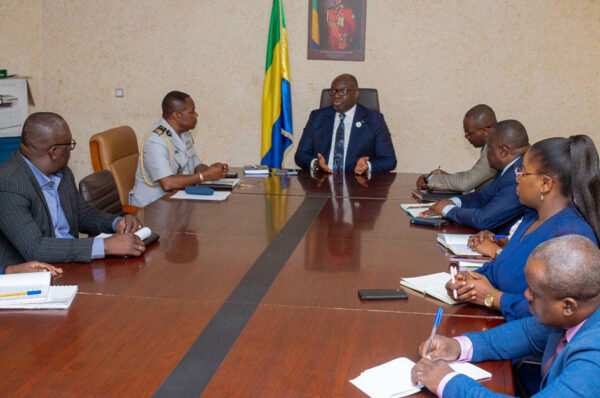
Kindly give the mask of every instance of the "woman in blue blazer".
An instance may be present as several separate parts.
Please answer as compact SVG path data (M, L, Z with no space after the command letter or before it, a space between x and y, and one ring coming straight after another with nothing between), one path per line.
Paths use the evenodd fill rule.
M526 261L533 249L541 243L558 236L572 234L585 236L597 244L597 238L600 232L600 220L598 198L600 191L600 182L598 164L598 153L592 140L586 135L578 135L567 138L551 138L540 141L532 146L524 156L522 169L515 169L517 176L517 192L520 202L530 208L525 213L521 223L506 246L499 254L495 260L487 263L475 272L459 273L455 283L449 282L445 285L449 295L453 296L456 289L458 301L482 305L501 311L507 322L532 315L523 291L527 288L524 272Z

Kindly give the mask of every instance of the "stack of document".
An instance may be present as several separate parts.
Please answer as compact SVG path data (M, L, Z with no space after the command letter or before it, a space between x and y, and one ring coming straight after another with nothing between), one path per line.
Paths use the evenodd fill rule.
M445 247L449 249L453 254L461 256L475 256L479 257L483 254L473 251L468 245L468 241L471 234L453 234L439 233L437 237L437 241Z
M485 262L481 262L469 260L461 260L457 262L458 266L461 270L469 270L478 269L482 267Z
M50 286L51 272L34 272L32 273L8 274L0 275L0 308L5 309L67 309L71 304L78 290L78 286Z
M432 203L413 203L409 204L401 204L401 209L403 210L412 217L420 217L420 214L425 211L429 210L429 208L434 204ZM427 217L430 218L441 218L438 216L430 216L432 217Z
M441 272L434 274L426 275L418 277L406 278L401 279L400 284L411 289L433 297L448 304L456 304L457 302L452 299L447 293L445 285L451 278L450 274L446 272Z
M270 170L268 166L264 165L245 165L244 168L244 175L252 177L252 176L257 177L268 177L270 174Z
M394 398L407 396L419 392L423 386L423 384L413 385L411 381L411 371L415 363L407 358L398 358L373 368L368 369L363 372L356 378L349 381L369 396L375 398ZM468 362L452 362L448 365L455 371L476 380L491 378L492 374Z
M227 189L231 190L233 189L240 184L240 179L238 178L224 178L212 181L208 181L202 184L202 186L211 187L209 188L218 189Z

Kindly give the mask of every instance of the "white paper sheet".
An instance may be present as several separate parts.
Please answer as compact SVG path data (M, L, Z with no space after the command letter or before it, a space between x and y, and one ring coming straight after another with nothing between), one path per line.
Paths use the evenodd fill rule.
M372 398L394 398L407 396L419 392L423 386L421 384L414 386L411 381L411 371L415 363L407 358L398 358L378 366L368 369L363 372L356 378L349 381ZM492 376L490 373L468 362L453 362L448 364L455 371L477 380L488 378Z
M171 199L182 199L193 200L216 201L222 201L228 198L231 192L225 191L216 191L211 195L196 195L188 194L182 190L171 196Z

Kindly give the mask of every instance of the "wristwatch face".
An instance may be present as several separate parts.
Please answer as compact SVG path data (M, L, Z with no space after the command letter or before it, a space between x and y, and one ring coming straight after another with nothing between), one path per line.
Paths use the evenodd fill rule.
M492 291L492 293L487 295L486 296L484 299L484 303L486 307L491 308L492 308L494 300L494 296Z

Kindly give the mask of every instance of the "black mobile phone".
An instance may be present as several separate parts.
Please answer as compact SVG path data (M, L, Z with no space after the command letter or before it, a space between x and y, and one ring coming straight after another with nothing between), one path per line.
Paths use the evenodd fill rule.
M400 289L361 289L357 291L362 301L363 300L373 300L396 299L407 299L408 296L403 289L399 288Z
M238 173L236 172L228 172L227 174L226 172L225 178L236 178L238 177Z
M439 228L447 224L447 221L443 219L437 218L417 217L413 217L415 218L410 219L410 223L413 224L418 225L431 226L437 228Z

